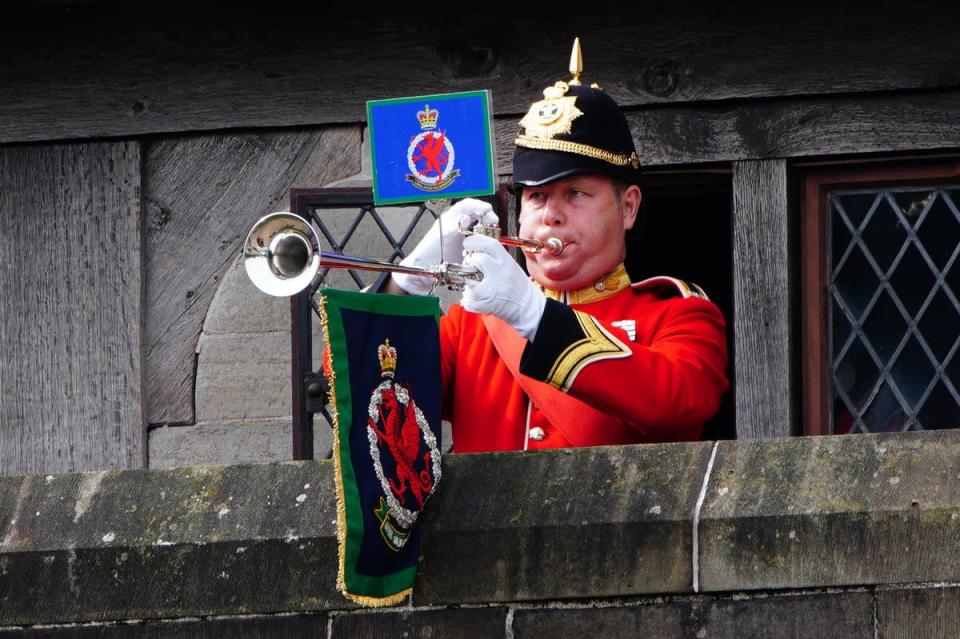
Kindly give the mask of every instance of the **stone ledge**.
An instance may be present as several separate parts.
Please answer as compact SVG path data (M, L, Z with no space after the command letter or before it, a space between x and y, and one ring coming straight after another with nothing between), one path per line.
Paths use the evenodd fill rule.
M10 625L354 609L335 589L336 549L331 463L289 462L276 464L0 478L0 626ZM415 605L571 600L692 592L693 514L713 444L701 443L450 456L445 459L445 480L425 519L423 555L414 596ZM960 508L960 432L719 443L699 524L700 582L704 590L723 591L958 581L957 513ZM901 598L921 595L882 595L893 611ZM955 591L936 594L953 602Z
M0 625L352 608L335 590L336 560L335 517L331 462L292 462L263 465L0 478L0 512L15 514L0 523ZM529 454L454 455L446 458L442 489L428 511L416 599L421 602L536 599L689 590L691 578L691 519L699 485L710 450L710 444L584 449Z
M452 608L436 610L411 609L398 611L340 614L333 616L329 635L331 639L343 639L361 637L408 638L452 639L493 638L505 636L507 608Z
M326 615L311 615L283 616L277 615L272 617L143 622L116 624L67 626L17 629L0 629L0 639L214 639L244 637L259 639L316 639L326 636L328 621Z
M919 433L797 438L720 443L700 521L700 578L703 591L796 588L960 580L960 431L931 431Z
M0 625L159 618L327 609L347 606L335 588L336 568L335 507L329 463L293 462L258 466L200 467L172 470L130 471L0 478L0 511L6 515L0 524Z
M445 470L444 486L425 519L424 550L414 601L418 604L513 601L691 591L692 585L692 519L699 488L710 455L711 443L687 445L629 446L557 450L523 454L511 453L455 456Z
M951 587L929 587L909 589L884 590L878 593L878 618L879 636L888 639L905 639L913 637L960 637L960 588L955 585Z
M533 639L544 637L555 639L582 639L586 637L655 637L659 639L691 639L696 638L727 639L874 639L873 616L874 603L871 592L786 595L750 599L744 598L719 600L695 599L675 602L603 607L518 609L513 617L513 638L518 639Z

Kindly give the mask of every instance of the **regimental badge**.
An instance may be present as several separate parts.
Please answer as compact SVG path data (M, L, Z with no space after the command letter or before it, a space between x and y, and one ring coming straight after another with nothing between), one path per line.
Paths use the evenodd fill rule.
M575 106L576 96L566 96L567 88L567 83L557 81L555 85L544 90L545 99L532 104L527 113L519 123L525 130L525 136L543 139L552 139L557 135L570 133L573 121L584 113Z
M436 131L440 112L426 104L423 110L416 113L422 132L412 138L407 150L407 162L410 172L405 178L415 187L424 191L438 191L446 188L460 175L460 171L454 168L455 162L455 152L453 143L444 131Z
M381 381L371 394L368 410L367 433L370 454L376 475L383 492L374 513L380 523L380 535L390 550L399 551L407 542L413 527L426 502L435 490L441 475L441 455L436 438L421 410L417 407L409 385L394 379L398 352L387 340L378 347L378 357L382 374Z

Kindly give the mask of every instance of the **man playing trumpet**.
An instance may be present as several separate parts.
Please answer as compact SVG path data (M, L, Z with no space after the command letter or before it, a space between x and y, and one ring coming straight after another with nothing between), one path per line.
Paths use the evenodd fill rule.
M562 252L526 252L527 275L496 239L475 235L463 238L459 227L478 222L496 224L496 217L488 204L468 198L452 206L404 261L404 265L427 266L443 259L462 262L483 272L482 281L466 280L462 298L440 322L445 417L453 423L455 453L700 439L704 422L714 414L728 385L725 375L727 353L723 316L698 287L664 276L632 284L624 268L625 232L634 226L641 200L637 155L626 119L615 102L597 86L582 86L575 71L573 79L548 87L522 120L513 160L513 182L521 194L520 236L545 242L554 236L563 242ZM429 293L435 283L429 278L395 273L385 292Z

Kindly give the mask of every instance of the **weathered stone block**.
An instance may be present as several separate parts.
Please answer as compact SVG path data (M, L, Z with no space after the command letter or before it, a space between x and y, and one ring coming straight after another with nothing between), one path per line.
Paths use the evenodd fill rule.
M492 602L690 591L692 582L691 557L693 511L710 452L710 444L606 447L482 455L457 455L446 458L444 482L425 518L424 553L413 599L419 604L454 602Z
M51 476L0 477L0 601L0 625L300 611L351 607L335 589L336 573L335 503L330 464L325 462L290 462L255 466L209 467L156 471L119 471Z
M52 628L0 629L0 638L5 639L213 639L240 637L252 637L258 639L315 639L326 636L327 619L325 615L305 615L301 616L280 616L240 619L211 619L200 621L181 621L134 624L65 626Z
M721 442L700 521L700 582L703 590L731 590L960 580L960 439L955 431L841 437L789 438L763 441Z
M262 423L203 424L195 426L164 427L152 430L149 435L149 464L151 468L163 468L215 464L242 464L287 461L292 458L292 444L291 423L289 419L285 421L273 421ZM314 459L326 459L330 455L332 440L331 430L322 417L316 416L314 430Z
M205 338L202 342L197 371L196 410L197 422L252 418L275 417L290 418L290 339L288 334L267 334L253 337L246 335ZM320 339L314 339L314 361L319 362L322 344Z
M485 639L505 636L506 608L462 608L439 610L414 610L397 612L365 613L349 613L333 616L330 639L351 638L358 637L392 639L399 637L428 637L432 639L469 639L474 638Z
M960 637L960 588L955 587L929 587L914 589L892 590L884 590L877 593L878 618L879 628L878 639L946 638Z
M290 298L273 297L262 292L253 285L244 269L242 255L238 255L233 264L228 267L214 296L204 321L203 330L205 334L230 333L248 333L290 330Z
M823 595L781 596L753 599L684 601L676 603L565 609L548 608L516 610L513 620L513 636L517 639L549 637L553 639L595 637L654 637L658 639L691 639L695 638L730 639L874 639L872 596L867 593L832 593Z

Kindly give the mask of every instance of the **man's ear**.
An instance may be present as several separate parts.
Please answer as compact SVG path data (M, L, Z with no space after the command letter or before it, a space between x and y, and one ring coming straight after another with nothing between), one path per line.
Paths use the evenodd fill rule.
M642 200L642 192L638 186L631 184L624 191L620 199L621 211L623 222L623 227L625 231L631 229L635 224L640 204Z

